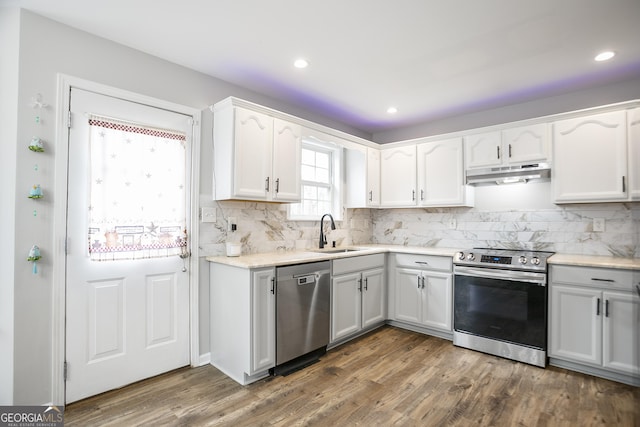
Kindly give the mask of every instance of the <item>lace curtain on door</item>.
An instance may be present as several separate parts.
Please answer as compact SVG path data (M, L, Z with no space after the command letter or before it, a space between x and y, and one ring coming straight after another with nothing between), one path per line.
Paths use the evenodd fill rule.
M185 178L186 148L186 135L178 131L153 128L93 115L89 117L90 135L90 157L89 255L92 260L136 259L173 256L185 252L187 247Z

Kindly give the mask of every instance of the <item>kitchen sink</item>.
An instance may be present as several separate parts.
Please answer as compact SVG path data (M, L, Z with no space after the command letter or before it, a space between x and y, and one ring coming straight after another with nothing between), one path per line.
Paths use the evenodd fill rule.
M332 248L328 249L322 249L312 250L312 252L321 253L326 253L330 254L339 253L353 252L362 250L363 249L349 248Z

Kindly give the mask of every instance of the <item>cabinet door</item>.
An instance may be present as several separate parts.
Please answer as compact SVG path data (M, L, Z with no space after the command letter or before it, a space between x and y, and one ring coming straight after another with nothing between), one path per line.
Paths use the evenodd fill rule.
M341 338L357 332L361 329L361 273L352 273L334 277L332 280L331 299L331 341L333 342Z
M369 147L367 149L367 202L369 207L376 207L380 206L380 150Z
M275 366L275 296L274 281L275 277L273 269L252 271L251 300L252 304L251 313L251 370L250 375L260 372Z
M272 167L272 131L273 119L266 115L237 107L235 108L233 173L234 179L234 196L265 200L268 196L268 190Z
M611 112L561 121L554 123L553 155L554 159L554 175L552 180L556 202L596 202L600 201L625 200L627 196L624 182L627 177L626 116L624 111Z
M481 168L501 165L503 154L501 151L501 132L497 131L471 135L464 137L464 144L466 168Z
M548 161L550 148L548 126L547 124L533 125L508 129L502 132L503 150L503 154L506 160L511 164Z
M604 307L603 328L603 367L630 374L640 375L640 298L632 294L613 292L603 292Z
M413 145L381 150L381 205L389 207L396 206L412 206L416 205L416 147Z
M422 143L417 146L417 165L419 204L425 206L451 206L462 205L465 201L463 146L461 137L447 140Z
M385 271L384 267L379 269L369 270L362 273L362 328L366 328L377 323L383 322L386 318L386 312L385 285L384 281Z
M628 190L631 200L640 200L640 108L627 111L628 117L628 169L629 175Z
M301 195L300 169L301 167L301 126L278 119L273 119L273 171L271 177L270 189L273 200L280 201L296 202L300 201Z
M413 269L397 268L395 275L395 320L416 323L421 323L421 318L422 303L421 296L421 271Z
M569 360L597 365L601 365L602 343L601 319L602 309L601 292L596 290L586 288L551 285L550 330L549 350L550 356Z
M432 272L423 272L424 284L422 291L423 308L422 315L422 323L426 326L450 332L452 329L452 278L451 274Z

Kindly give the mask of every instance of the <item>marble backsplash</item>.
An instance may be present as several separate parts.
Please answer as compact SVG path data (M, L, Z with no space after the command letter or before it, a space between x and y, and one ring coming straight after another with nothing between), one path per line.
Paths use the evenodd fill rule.
M372 210L372 243L444 247L460 248L487 247L540 250L571 254L616 256L621 257L640 257L640 203L589 204L571 205L548 209L495 211L483 211L470 208ZM597 232L593 230L593 218L605 219L605 231Z
M622 257L640 257L640 203L623 203L560 205L542 209L531 208L488 210L484 208L392 209L345 209L343 221L336 221L337 229L329 232L328 241L336 241L337 246L372 243L459 248L484 247L516 248L553 251L567 254L606 255ZM288 221L286 205L267 203L233 201L215 202L202 195L201 206L216 207L216 222L200 224L200 256L225 255L225 241L242 242L242 254L284 251L318 248L319 221ZM594 232L593 218L604 218L606 231ZM238 228L235 232L226 231L228 217L236 217Z

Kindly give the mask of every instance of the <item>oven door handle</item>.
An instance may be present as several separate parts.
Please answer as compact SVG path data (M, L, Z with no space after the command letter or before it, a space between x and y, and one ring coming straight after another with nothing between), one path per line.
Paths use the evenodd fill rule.
M532 283L541 286L546 286L546 275L542 273L515 271L506 271L494 269L482 269L470 267L456 266L454 270L454 275L504 280L509 281Z

